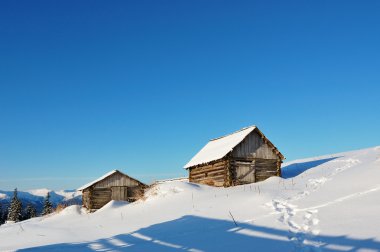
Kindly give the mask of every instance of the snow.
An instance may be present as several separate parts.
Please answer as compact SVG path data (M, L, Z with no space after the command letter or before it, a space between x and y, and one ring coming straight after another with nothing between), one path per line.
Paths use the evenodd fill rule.
M183 167L186 169L193 166L209 162L223 158L226 155L237 145L244 140L244 138L256 128L256 126L251 126L242 129L229 135L225 136L215 139L210 140L187 164Z
M81 192L76 190L58 190L54 191L46 188L40 188L42 189L37 189L27 190L26 193L22 192L20 193L23 193L19 196L22 198L28 198L27 195L28 194L39 197L45 198L48 192L50 193L50 200L54 203L58 203L75 198L81 195Z
M114 209L125 206L129 204L129 202L123 201L115 201L113 200L109 202L100 209L95 212L95 214L100 214L98 213L106 212L107 215L113 209Z
M77 189L79 191L81 191L91 186L96 183L113 174L119 171L117 170L113 170L105 174L97 179L86 184Z
M163 183L175 181L181 181L188 182L188 177L181 177L177 178L165 179L161 180L157 180L153 183Z
M52 193L63 197L65 201L76 197L80 195L81 195L81 193L75 190L59 190L55 191L45 188L40 188L42 189L37 189L27 190L27 192L33 195L45 198L48 192L51 194L53 194Z
M27 192L33 195L42 197L46 197L47 193L52 191L46 188L40 188L42 189L37 189L27 190Z
M5 194L3 193L2 193L0 193L0 199L5 199L9 197Z
M180 180L168 181L157 184L146 193L144 199L131 203L112 201L99 211L91 214L79 206L71 206L58 213L17 223L0 225L0 251L190 251L360 251L380 251L380 203L380 145L379 147L289 162L283 165L284 178L272 177L263 182L227 188L218 188L195 184Z
M65 200L67 200L72 199L81 195L81 192L76 190L60 190L56 191L53 191L58 195L63 196Z

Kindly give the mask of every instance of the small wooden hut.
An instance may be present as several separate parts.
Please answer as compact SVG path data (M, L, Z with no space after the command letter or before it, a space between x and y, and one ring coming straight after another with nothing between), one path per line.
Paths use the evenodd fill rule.
M147 186L141 182L117 170L113 170L99 178L77 189L82 192L82 202L83 206L92 211L99 209L112 200L125 201L133 202L142 196L144 192L144 190Z
M189 171L189 181L192 182L225 187L262 181L272 176L281 176L281 164L284 157L256 126L250 126L225 136L210 140L184 167Z

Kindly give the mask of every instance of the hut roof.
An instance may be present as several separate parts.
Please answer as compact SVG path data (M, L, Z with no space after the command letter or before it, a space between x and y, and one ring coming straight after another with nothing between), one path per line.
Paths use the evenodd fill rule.
M116 173L120 173L125 176L131 179L136 181L141 184L143 184L143 183L135 179L130 177L127 175L123 173L118 170L113 170L107 173L95 180L91 182L86 184L76 190L80 191L84 190L91 186Z
M204 164L213 161L221 159L227 155L230 152L247 137L250 133L256 129L261 136L265 138L265 136L261 133L255 125L251 125L253 126L246 127L230 134L218 138L212 139L183 167L186 169L198 165ZM267 140L268 144L272 146L278 153L276 154L280 155L281 159L284 159L284 157L269 140Z

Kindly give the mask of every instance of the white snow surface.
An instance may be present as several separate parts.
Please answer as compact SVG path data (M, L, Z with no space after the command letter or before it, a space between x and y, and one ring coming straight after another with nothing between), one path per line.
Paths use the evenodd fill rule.
M74 198L81 195L82 193L80 191L72 190L60 190L56 191L53 191L57 194L62 196L67 200Z
M42 189L37 189L27 190L26 192L30 193L32 195L42 197L46 197L47 193L55 193L55 194L63 197L65 201L76 197L82 194L81 193L81 192L74 190L59 190L55 191L45 188L40 188Z
M79 206L71 206L58 213L17 223L0 225L0 251L188 251L192 252L209 251L352 251L368 252L380 251L380 146L373 148L295 161L283 164L283 178L273 177L262 182L227 188L218 188L195 184L184 181L170 181L157 184L147 192L144 199L130 204L112 201L99 211L91 214Z
M46 188L41 188L39 189L35 189L27 190L27 192L33 195L42 197L46 197L46 196L49 191L49 193L52 191Z
M244 140L244 138L256 128L256 126L250 126L228 135L218 138L210 140L188 163L184 167L185 169L193 166L209 162L220 159L227 155L237 145Z

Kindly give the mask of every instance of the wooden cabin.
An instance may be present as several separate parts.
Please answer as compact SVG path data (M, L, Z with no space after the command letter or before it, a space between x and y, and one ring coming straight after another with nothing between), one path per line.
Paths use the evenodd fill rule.
M148 186L141 182L117 170L114 170L93 181L87 184L77 190L82 191L82 203L88 210L93 211L99 209L112 200L125 201L132 202L140 198L144 194L144 189Z
M272 176L281 176L281 164L284 157L256 126L250 126L225 136L210 140L184 167L189 171L189 181L191 182L225 187L262 181Z

